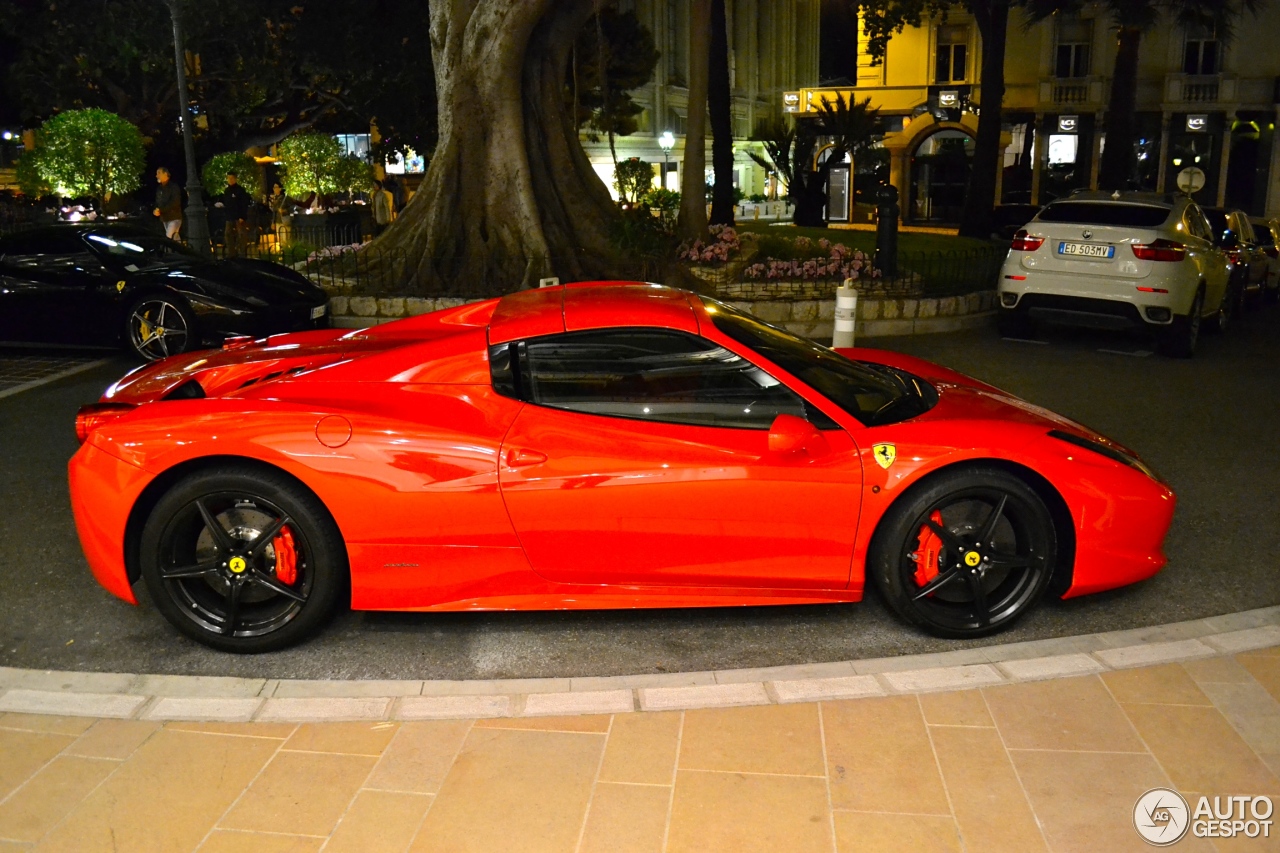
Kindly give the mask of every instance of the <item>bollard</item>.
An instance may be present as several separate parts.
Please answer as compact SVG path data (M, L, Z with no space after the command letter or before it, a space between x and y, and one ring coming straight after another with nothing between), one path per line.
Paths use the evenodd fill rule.
M837 289L832 348L852 348L855 344L855 332L857 309L857 292L853 285L853 279L845 279L842 286Z
M885 185L877 191L877 214L876 245L874 257L874 264L888 280L897 274L898 219L900 212L897 189L891 185Z

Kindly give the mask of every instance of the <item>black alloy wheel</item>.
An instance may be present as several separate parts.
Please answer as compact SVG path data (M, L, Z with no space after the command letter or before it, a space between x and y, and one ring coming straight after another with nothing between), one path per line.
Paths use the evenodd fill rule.
M1008 628L1038 601L1050 581L1056 564L1057 540L1052 516L1041 498L1021 479L1000 469L973 468L940 474L890 508L876 534L868 559L868 570L891 607L904 619L939 637L977 638Z
M148 296L139 300L131 306L126 315L126 340L131 350L147 361L155 361L193 349L198 343L194 320L189 311L175 299L164 296Z
M293 644L316 629L332 614L346 571L345 548L335 524L316 498L285 476L251 469L200 472L180 482L160 499L143 530L140 555L143 579L159 609L176 628L197 641L221 650L246 653L269 651Z

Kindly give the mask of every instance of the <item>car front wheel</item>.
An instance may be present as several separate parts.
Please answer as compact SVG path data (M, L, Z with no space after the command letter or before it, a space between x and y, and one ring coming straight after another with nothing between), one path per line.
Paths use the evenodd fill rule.
M1020 478L999 469L976 468L941 474L893 506L882 521L868 555L868 572L890 606L904 619L939 637L976 638L1004 630L1027 612L1042 595L1054 571L1058 545L1052 518L1042 499Z
M176 299L166 296L148 296L140 299L131 306L126 314L125 340L131 350L147 361L155 361L191 350L197 346L198 340L194 318L189 310Z
M285 475L248 468L201 471L182 480L159 500L142 531L140 554L141 573L150 594L163 615L182 633L212 648L239 653L265 652L291 645L318 629L332 614L346 575L345 547L336 525L319 500Z

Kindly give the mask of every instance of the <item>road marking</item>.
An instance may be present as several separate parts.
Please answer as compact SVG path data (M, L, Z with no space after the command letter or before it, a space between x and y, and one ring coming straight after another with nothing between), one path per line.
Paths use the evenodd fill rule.
M1141 358L1146 358L1151 356L1154 352L1145 350L1127 351L1101 348L1096 351L1102 353Z
M104 358L73 366L48 376L0 391L0 399L36 388L49 383L110 363L111 359Z
M1003 337L1002 340L1009 342L1034 344L1039 345L1047 345L1047 341L1033 339L1029 339L1009 337Z

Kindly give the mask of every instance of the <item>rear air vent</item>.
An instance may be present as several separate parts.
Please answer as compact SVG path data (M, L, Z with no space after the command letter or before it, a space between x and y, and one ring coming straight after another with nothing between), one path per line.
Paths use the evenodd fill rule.
M204 390L197 380L192 379L177 386L165 395L162 399L167 400L198 399L204 398L206 395Z

